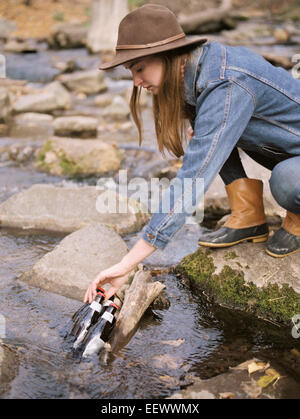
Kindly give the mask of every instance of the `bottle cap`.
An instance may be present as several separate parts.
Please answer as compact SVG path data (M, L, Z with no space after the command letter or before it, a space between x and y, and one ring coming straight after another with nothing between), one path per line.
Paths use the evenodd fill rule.
M106 297L104 293L105 292L99 292L98 290L97 295L100 295L104 297L105 298Z
M104 295L105 291L103 288L99 287L98 286L97 291L98 293L99 291L103 293Z
M119 309L118 305L116 305L116 304L112 302L108 305L111 306L112 306L116 308L117 309Z

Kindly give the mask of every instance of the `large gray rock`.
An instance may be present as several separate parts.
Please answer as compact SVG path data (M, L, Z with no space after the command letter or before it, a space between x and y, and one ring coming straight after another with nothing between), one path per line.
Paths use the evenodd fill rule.
M130 109L128 104L124 98L120 96L115 96L112 101L111 105L110 105L105 108L103 112L103 116L110 118L114 120L119 120L128 119L130 114Z
M185 389L172 395L169 399L262 399L275 399L286 398L286 395L290 393L289 388L296 389L292 392L296 395L299 385L293 378L286 379L280 375L280 371L275 370L270 364L254 358L229 369L226 373L218 375L209 379L202 380L194 376L187 377L194 383ZM267 381L271 384L263 386Z
M19 364L18 354L8 345L3 343L0 338L0 395L4 391L6 387L13 379L16 375L18 370Z
M126 254L128 250L126 245L122 238L112 229L102 224L94 223L65 237L55 249L44 256L30 269L21 275L19 279L25 281L31 285L71 298L82 301L86 290L91 282L99 272L119 262Z
M15 113L28 112L38 112L45 113L63 109L69 109L71 105L71 97L69 93L60 83L56 81L50 84L44 89L37 93L25 95L20 97L13 105L13 109Z
M97 137L98 120L95 118L83 116L67 116L65 117L60 117L55 119L54 124L54 131L55 135L77 137L86 138Z
M94 94L102 92L107 90L107 86L103 76L103 72L97 69L94 70L79 71L69 74L64 74L57 77L57 81L58 80L71 91L77 93Z
M60 23L62 24L55 25L49 38L48 41L49 46L53 48L77 48L86 46L87 33L87 29L85 25L81 23Z
M37 156L35 165L38 169L57 176L70 176L68 177L80 176L103 175L110 172L118 170L123 159L123 153L115 146L106 143L100 140L84 140L59 137L53 137L45 143L40 152Z
M10 114L12 109L11 103L11 100L10 95L8 89L4 87L0 87L0 121L5 121Z
M101 212L100 205L102 197L105 192L97 190L97 187L90 186L69 188L61 188L50 185L39 185L37 184L24 191L14 195L0 205L0 225L4 227L14 227L24 229L38 229L48 231L70 233L75 231L92 223L99 222L111 227L120 234L124 234L139 231L146 222L149 216L141 211L141 207L137 201L125 198L121 198L112 192L114 198L117 205L121 202L123 206L127 204L128 211L123 213Z
M284 258L274 258L265 253L265 243L250 243L244 242L233 247L210 249L200 246L197 251L183 259L177 267L178 271L188 278L195 288L217 304L233 309L241 310L261 318L285 325L290 325L292 317L300 313L300 253L296 252Z

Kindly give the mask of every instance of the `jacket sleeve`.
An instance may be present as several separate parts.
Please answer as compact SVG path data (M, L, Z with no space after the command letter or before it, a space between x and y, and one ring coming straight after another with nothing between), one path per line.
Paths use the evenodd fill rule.
M190 141L183 158L183 163L174 180L176 187L170 186L164 194L157 209L153 214L148 224L143 229L142 237L150 244L161 249L165 247L177 231L181 228L203 198L204 194L215 177L219 172L247 126L254 110L254 101L251 93L240 85L231 80L226 79L209 83L197 98L196 115L193 137ZM200 193L197 186L202 178L204 182L204 187ZM185 205L186 202L192 202L192 205ZM167 202L169 206L163 204Z

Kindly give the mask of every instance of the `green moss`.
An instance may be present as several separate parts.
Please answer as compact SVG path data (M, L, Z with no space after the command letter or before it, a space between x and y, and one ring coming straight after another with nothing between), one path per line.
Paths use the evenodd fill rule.
M73 176L82 174L82 170L80 166L76 163L68 158L64 152L62 154L61 152L59 164L63 171L63 173L64 175Z
M227 252L224 256L224 258L225 260L234 259L238 256L236 254L233 250L232 252Z
M43 146L37 155L37 159L38 163L43 164L45 164L45 161L46 153L52 150L52 145L50 140L48 140Z
M300 300L299 296L291 287L286 284L280 287L275 283L262 288L258 287L252 282L245 282L243 270L236 270L227 265L225 265L220 273L216 275L213 259L209 250L198 249L196 252L184 258L177 267L177 271L186 277L202 292L204 291L206 295L216 303L222 305L232 308L246 311L254 314L259 317L276 321L280 323L290 324L291 318L296 314L300 313Z

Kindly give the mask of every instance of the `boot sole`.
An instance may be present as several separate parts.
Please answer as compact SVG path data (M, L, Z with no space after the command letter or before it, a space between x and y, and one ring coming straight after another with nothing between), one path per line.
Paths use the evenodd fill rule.
M250 237L244 238L234 242L226 243L214 243L204 242L198 241L198 244L206 247L210 247L214 248L221 247L229 247L236 244L246 241L252 241L253 243L257 243L266 242L268 239L268 234L264 234L264 235Z
M300 250L300 249L295 249L297 250L284 254L277 254L273 253L267 249L265 249L265 252L269 255L276 258L283 258L287 256L295 253Z

